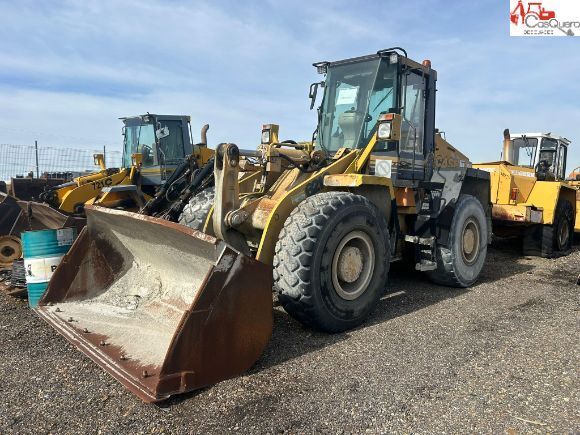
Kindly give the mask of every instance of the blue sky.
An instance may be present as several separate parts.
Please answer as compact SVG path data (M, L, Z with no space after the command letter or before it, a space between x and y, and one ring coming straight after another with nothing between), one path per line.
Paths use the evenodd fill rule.
M551 131L572 139L568 169L580 162L580 38L509 38L508 0L491 0L479 2L422 0L405 2L388 0L376 1L200 1L25 1L0 1L0 143L29 144L37 138L41 144L93 148L104 145L121 148L121 124L117 117L145 113L191 114L194 132L206 122L210 124L209 138L211 145L230 140L247 149L258 145L261 123L280 123L282 139L309 139L315 126L315 114L309 110L308 85L319 78L311 64L320 60L333 60L371 53L390 46L403 46L414 60L429 58L439 75L437 101L437 126L446 132L448 140L476 161L498 159L503 129L508 127L513 131Z

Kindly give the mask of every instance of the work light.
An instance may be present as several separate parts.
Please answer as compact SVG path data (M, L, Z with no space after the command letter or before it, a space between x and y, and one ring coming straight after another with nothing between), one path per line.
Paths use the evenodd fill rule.
M262 144L266 144L270 143L270 129L263 129L261 135L261 142Z
M379 140L386 140L390 139L391 135L391 122L389 121L383 121L378 125L377 136Z

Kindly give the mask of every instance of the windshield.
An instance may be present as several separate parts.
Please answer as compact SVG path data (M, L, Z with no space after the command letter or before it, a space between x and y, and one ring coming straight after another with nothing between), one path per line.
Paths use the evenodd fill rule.
M332 153L343 147L352 148L362 147L367 143L375 129L379 115L387 112L396 106L396 83L397 65L378 59L367 60L329 67L328 73L325 81L325 90L320 117L317 144Z
M141 125L126 126L125 131L123 161L124 168L132 166L132 160L131 155L135 153L141 153L143 157L142 163L143 167L154 166L157 160L155 150L155 137L154 126L151 124L145 124Z
M514 138L513 143L514 161L516 165L521 166L533 168L534 167L535 155L538 142L537 138L518 137L520 138Z

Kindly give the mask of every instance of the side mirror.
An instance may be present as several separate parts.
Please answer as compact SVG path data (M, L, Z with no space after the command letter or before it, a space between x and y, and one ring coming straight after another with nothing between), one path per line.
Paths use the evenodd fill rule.
M315 104L318 90L319 85L320 86L324 87L324 82L315 82L310 85L309 93L309 97L311 100L310 110L312 110Z

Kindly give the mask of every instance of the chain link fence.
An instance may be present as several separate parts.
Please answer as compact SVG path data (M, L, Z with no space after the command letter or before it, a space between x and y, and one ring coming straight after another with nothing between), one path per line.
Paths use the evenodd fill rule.
M8 181L14 177L53 178L68 179L83 174L100 170L94 162L93 154L100 153L105 154L105 160L107 168L122 167L122 152L105 148L93 150L65 147L42 146L41 144L36 143L31 145L0 144L0 181Z

